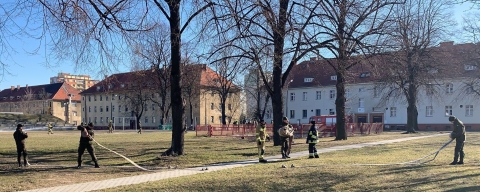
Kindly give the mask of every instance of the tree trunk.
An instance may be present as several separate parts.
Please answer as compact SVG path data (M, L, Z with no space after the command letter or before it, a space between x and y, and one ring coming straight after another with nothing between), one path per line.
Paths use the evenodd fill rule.
M347 140L346 124L345 111L345 101L346 103L345 94L345 82L344 73L345 69L343 69L343 65L339 67L337 74L337 80L336 87L337 93L335 102L336 106L336 136L335 140Z
M407 133L413 133L417 132L414 130L418 130L418 112L416 104L417 96L416 98L416 93L417 93L415 85L411 84L409 84L409 87L408 92L409 96L407 98L408 105L407 108Z
M180 14L180 0L171 0L167 1L170 11L170 17L169 22L170 26L171 54L171 78L170 76L171 84L171 94L172 116L172 140L171 147L161 155L173 155L171 156L183 155L184 151L184 141L183 118L184 114L182 94L181 85L181 51Z

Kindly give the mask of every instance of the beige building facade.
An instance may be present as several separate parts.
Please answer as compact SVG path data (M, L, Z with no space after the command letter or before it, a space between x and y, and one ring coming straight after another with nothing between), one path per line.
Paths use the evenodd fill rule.
M73 75L69 73L58 73L58 75L50 78L50 82L51 84L56 83L62 83L64 82L68 84L76 89L80 91L83 91L91 87L97 83L98 83L98 80L92 80L90 76L88 75Z

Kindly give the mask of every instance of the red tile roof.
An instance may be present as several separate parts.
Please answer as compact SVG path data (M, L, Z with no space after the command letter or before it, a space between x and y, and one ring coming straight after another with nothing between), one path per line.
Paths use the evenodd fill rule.
M0 92L0 102L17 102L24 101L24 96L30 94L33 96L30 100L43 100L47 99L60 100L65 100L69 98L67 94L72 94L72 101L80 101L81 98L78 90L69 85L65 83L53 83L55 84L50 84L31 86L20 87L20 88L16 87L5 89ZM42 92L46 92L45 98L42 97Z

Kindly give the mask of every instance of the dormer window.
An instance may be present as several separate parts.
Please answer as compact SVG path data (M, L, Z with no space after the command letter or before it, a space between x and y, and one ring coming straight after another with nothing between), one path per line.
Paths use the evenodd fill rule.
M21 99L21 96L17 96L17 99Z
M429 75L430 74L433 74L438 73L438 69L432 69L434 68L428 70Z
M8 97L3 97L3 100L6 100L7 98Z
M96 87L97 89L98 92L101 88L101 86L98 86Z
M124 88L125 86L125 84L121 84L121 88Z
M333 76L331 76L331 80L337 80L337 76L335 75Z
M304 82L312 82L313 80L313 78L304 78Z
M110 83L108 86L108 89L111 89L112 87L112 85Z
M14 98L14 96L10 96L10 99L13 100Z
M360 78L363 78L370 77L370 72L365 72L360 74Z
M465 65L464 69L467 70L475 70L476 68L476 66L472 65Z

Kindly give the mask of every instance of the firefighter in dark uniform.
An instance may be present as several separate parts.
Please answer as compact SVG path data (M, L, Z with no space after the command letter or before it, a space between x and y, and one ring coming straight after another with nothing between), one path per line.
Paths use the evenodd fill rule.
M78 156L77 160L78 164L77 168L81 168L82 158L82 156L86 148L93 161L95 164L95 168L99 168L92 143L94 136L93 123L90 122L86 127L81 125L76 128L81 131L81 135L78 150Z
M269 136L266 129L266 124L264 120L262 118L256 129L256 139L258 151L259 158L259 162L264 163L265 163L268 161L264 159L265 147L265 142L267 138L269 141Z
M25 167L30 165L27 160L27 151L25 145L25 141L27 137L28 139L28 135L27 133L23 131L23 126L22 124L18 124L16 130L13 135L14 138L16 143L17 151L17 158L18 166L20 167L22 166L21 161L21 157L23 154L24 165Z
M457 118L454 116L449 116L449 121L453 123L453 130L450 135L452 140L454 139L456 140L456 144L454 152L454 159L452 163L449 164L451 165L464 164L464 157L465 155L463 150L465 139L466 141L466 134L465 127L462 121L461 121Z
M282 146L281 147L282 157L283 159L290 158L289 153L289 147L291 147L291 145L290 141L292 140L294 131L292 125L290 125L287 117L283 117L282 127L278 130L278 132L280 136Z
M319 158L319 156L317 152L316 145L318 142L318 133L315 126L315 121L311 121L311 127L310 127L306 141L307 144L309 144L308 151L309 149L309 158Z

